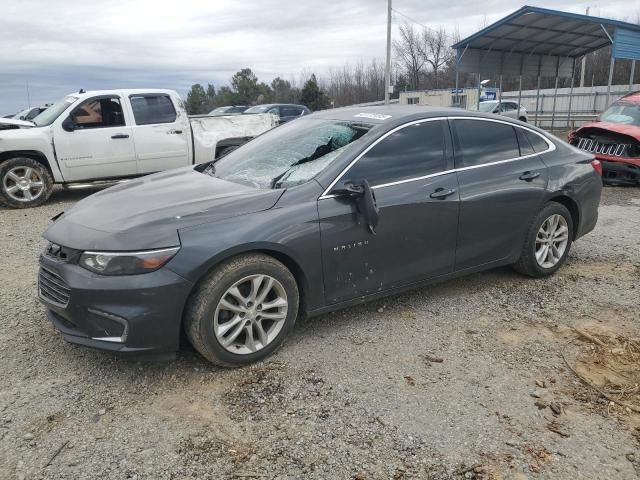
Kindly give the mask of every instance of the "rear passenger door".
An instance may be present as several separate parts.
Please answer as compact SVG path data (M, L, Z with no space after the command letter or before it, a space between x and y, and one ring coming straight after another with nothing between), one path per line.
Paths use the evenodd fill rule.
M326 299L330 304L412 283L451 272L453 268L458 217L458 187L451 156L451 146L446 121L434 120L403 126L384 137L362 155L340 179L347 181L367 180L373 189L379 209L379 222L373 236L359 214L353 200L329 193L318 200Z
M135 147L139 173L150 173L185 166L190 163L188 142L190 137L187 131L190 127L188 119L176 109L170 96L163 93L152 93L148 94L136 94L129 97L134 120L133 130Z
M525 135L516 131L523 130L508 123L495 120L470 118L451 120L454 139L455 162L460 190L460 212L456 253L456 270L462 270L493 262L516 258L523 246L526 230L530 222L540 209L543 201L548 181L546 166L533 150Z

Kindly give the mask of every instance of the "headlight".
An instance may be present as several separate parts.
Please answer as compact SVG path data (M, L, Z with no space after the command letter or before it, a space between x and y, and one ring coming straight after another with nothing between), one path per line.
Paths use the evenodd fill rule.
M165 264L179 251L180 247L172 247L163 249L133 252L92 252L88 251L83 253L80 258L79 263L82 267L93 272L105 275L125 275L147 273L156 270Z

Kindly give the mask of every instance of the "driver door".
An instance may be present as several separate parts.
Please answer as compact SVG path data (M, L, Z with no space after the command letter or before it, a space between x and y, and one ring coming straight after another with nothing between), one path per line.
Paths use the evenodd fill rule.
M121 98L116 94L91 98L83 102L71 112L68 118L55 126L54 139L56 151L63 177L66 182L82 181L133 175L137 174L137 167L131 126L127 124L123 111Z
M433 120L405 126L384 137L364 154L340 179L356 182L365 178L373 189L379 210L379 222L373 235L351 197L329 193L318 200L326 302L330 304L417 282L421 280L446 274L453 270L455 255L459 202L457 178L452 166L450 135L445 121Z

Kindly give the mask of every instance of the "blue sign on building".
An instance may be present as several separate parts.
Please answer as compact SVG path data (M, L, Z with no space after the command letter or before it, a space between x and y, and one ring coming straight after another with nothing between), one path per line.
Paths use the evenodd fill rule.
M496 100L497 98L497 89L491 89L485 88L481 90L480 101L487 101Z

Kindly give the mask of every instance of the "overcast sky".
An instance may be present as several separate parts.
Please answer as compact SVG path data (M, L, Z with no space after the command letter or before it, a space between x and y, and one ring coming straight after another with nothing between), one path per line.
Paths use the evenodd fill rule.
M139 87L173 88L184 94L192 84L212 82L217 87L228 82L231 75L243 67L251 67L264 82L279 76L298 79L302 70L322 76L332 66L374 58L384 59L386 19L386 0L183 0L168 2L157 0L83 0L8 0L3 2L0 17L0 114L13 113L27 106L27 81L32 106L55 100L67 93L83 88L87 89ZM442 25L451 30L457 27L463 37L474 32L486 21L493 22L521 7L523 3L517 0L459 0L448 2L441 0L394 0L393 8L417 21L432 26ZM593 2L566 0L528 1L534 5L580 13L590 4L592 14L608 17L635 19L640 13L640 6L633 6L638 0L613 0ZM394 13L394 29L407 18Z

